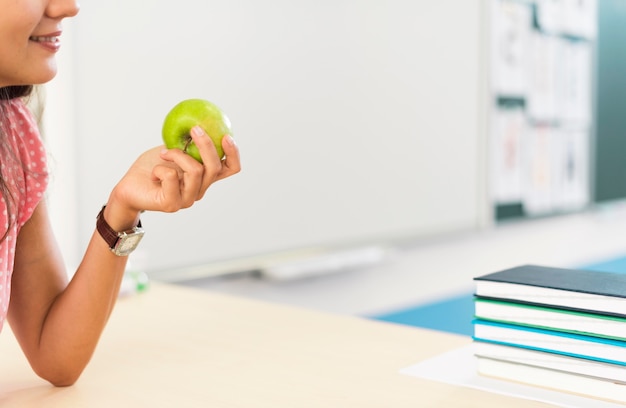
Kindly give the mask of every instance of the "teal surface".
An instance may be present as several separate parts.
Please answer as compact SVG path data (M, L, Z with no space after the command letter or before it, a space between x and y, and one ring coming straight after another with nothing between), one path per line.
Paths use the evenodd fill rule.
M473 318L473 293L467 293L453 297L430 303L418 305L405 309L378 316L373 316L374 319L399 324L421 327L471 336L473 332L472 322Z
M472 325L474 307L473 302L473 291L455 296L424 304L420 304L407 308L376 316L369 316L373 319L405 325L420 327L470 336L474 333ZM583 265L577 268L599 271L622 273L626 273L626 256L587 265Z

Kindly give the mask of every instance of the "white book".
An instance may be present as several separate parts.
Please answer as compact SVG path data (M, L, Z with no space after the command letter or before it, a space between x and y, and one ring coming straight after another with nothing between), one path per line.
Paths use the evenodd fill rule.
M473 351L476 356L496 360L522 364L576 374L605 379L626 384L626 367L622 365L607 363L553 353L496 344L480 342L473 342Z
M568 372L550 369L529 365L498 360L477 356L478 373L482 375L563 392L615 402L626 403L626 384L590 376L575 374Z

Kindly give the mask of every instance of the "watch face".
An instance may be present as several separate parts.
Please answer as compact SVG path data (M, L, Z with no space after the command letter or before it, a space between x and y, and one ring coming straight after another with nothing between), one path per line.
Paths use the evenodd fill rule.
M114 251L116 255L123 256L130 254L138 245L140 241L143 237L144 233L143 231L138 231L133 233L129 234L122 235L118 241Z

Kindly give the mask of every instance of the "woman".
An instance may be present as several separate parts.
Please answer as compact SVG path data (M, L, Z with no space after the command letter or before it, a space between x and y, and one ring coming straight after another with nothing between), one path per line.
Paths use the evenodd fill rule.
M69 282L51 227L43 195L47 181L45 154L35 122L24 102L35 84L48 83L56 74L55 54L61 45L63 19L75 16L80 9L75 0L0 0L0 308L0 329L6 318L35 373L57 386L71 385L77 380L92 354L116 300L127 260L127 255L137 241L128 241L125 248L119 248L118 232L129 231L140 238L140 213L145 210L171 212L188 207L201 198L212 183L240 171L239 151L229 135L222 142L226 158L221 161L208 135L199 127L192 129L192 137L201 152L203 165L180 150L155 147L141 155L110 193L106 204L98 215L97 225L79 267Z

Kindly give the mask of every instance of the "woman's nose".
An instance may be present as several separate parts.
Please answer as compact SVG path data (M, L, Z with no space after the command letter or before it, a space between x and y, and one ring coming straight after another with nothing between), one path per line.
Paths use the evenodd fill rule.
M62 18L73 17L77 15L80 9L79 1L73 0L49 0L48 5L46 9L46 15L51 18L58 19Z

